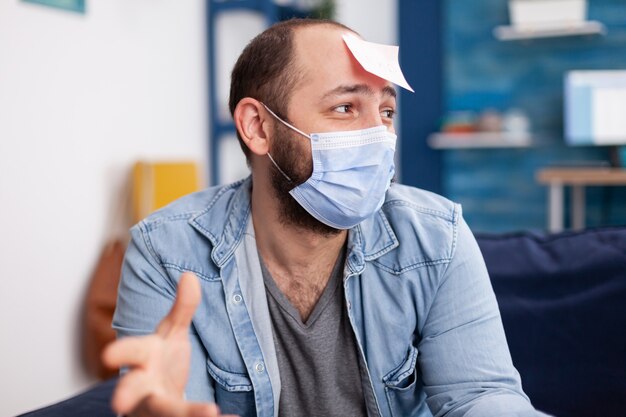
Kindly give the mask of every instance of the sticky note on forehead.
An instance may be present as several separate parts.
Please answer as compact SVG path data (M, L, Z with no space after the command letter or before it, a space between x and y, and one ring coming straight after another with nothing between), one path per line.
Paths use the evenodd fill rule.
M365 70L370 73L404 88L414 93L414 91L408 83L405 78L400 67L398 58L399 46L394 46L381 44L365 41L350 33L343 35L344 41L354 57Z

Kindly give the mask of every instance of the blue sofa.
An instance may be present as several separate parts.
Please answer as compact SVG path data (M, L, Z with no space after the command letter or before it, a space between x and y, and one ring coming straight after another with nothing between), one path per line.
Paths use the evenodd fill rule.
M568 232L545 236L529 233L477 236L499 304L513 361L522 376L523 386L535 407L559 417L626 417L626 227L587 230L580 232Z
M502 235L478 235L477 239L483 253L500 307L509 345L514 363L522 376L523 386L536 408L558 417L626 417L626 227L597 229L548 235L528 233L515 233ZM22 417L114 417L108 403L116 380L108 380L69 400L22 415Z

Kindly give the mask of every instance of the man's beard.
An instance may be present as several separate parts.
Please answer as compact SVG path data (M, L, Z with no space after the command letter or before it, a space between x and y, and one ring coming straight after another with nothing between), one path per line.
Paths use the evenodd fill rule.
M312 162L301 153L302 146L298 147L296 141L301 141L306 139L295 136L288 128L276 123L273 133L274 144L271 154L276 163L292 181L289 180L271 163L271 183L274 194L278 201L280 223L289 226L293 226L325 236L336 235L342 231L321 222L308 213L291 195L289 191L306 181L312 175Z

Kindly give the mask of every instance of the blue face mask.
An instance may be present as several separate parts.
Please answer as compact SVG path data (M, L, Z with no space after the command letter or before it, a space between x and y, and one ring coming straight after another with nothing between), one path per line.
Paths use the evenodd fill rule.
M297 186L290 191L291 196L310 214L322 223L337 229L348 229L355 226L381 208L395 171L394 162L394 154L397 137L383 125L361 130L306 134L278 117L274 112L264 105L275 118L294 131L310 139L312 148L313 170L311 177L305 182ZM291 180L268 153L270 160L286 179Z

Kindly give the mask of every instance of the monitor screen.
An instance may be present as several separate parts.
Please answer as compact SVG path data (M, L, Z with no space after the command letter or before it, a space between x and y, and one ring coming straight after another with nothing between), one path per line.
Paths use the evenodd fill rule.
M626 70L597 70L595 71L571 71L567 73L565 80L565 101L564 106L565 140L569 145L609 145L626 144Z

